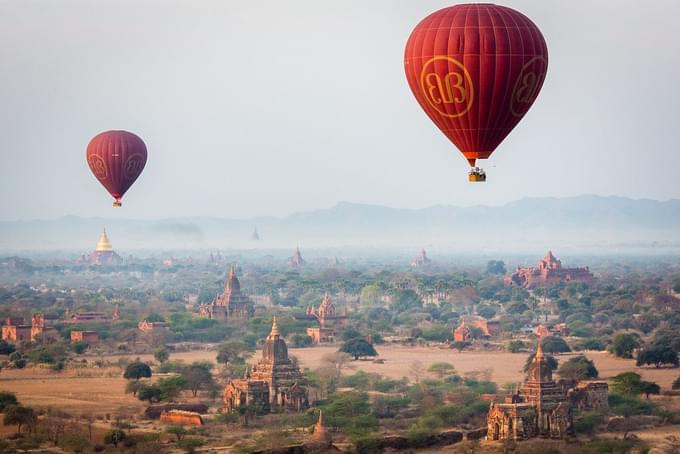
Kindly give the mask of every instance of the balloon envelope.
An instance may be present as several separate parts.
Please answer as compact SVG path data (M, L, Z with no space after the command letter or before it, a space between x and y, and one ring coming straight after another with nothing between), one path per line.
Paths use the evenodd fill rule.
M141 138L130 132L119 130L103 132L94 137L88 145L86 155L88 164L93 174L106 189L118 202L139 176L144 168L147 160L147 149Z
M511 8L490 4L464 4L445 8L435 12L424 19L415 27L408 40L405 51L405 72L410 87L421 107L442 132L454 143L473 167L476 159L487 159L532 106L541 88L547 71L548 54L545 41L539 29L529 18Z

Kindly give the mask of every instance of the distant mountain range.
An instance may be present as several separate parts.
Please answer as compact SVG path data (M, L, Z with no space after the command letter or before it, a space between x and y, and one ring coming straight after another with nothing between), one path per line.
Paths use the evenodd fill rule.
M636 249L664 252L680 250L680 200L662 201L586 195L569 198L527 198L501 206L479 206L471 207L437 206L420 209L401 209L343 202L327 209L297 213L284 218L262 217L245 220L238 220L209 217L194 217L153 220L126 220L67 216L52 220L10 221L0 222L0 250L59 250L88 251L93 249L102 230L105 226L115 248L119 250L153 249L168 250L193 249L229 249L280 248L293 250L297 244L304 249L335 247L364 248L399 248L404 250L421 247L452 252L494 251L501 252L544 252L547 248L585 251L606 249L610 251ZM251 240L254 227L263 240Z

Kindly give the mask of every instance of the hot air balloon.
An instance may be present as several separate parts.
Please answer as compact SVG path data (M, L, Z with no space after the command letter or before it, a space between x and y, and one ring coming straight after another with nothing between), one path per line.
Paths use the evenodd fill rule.
M476 159L487 159L527 112L537 97L545 79L548 63L548 54L545 41L538 27L528 18L519 12L507 7L490 4L462 4L438 10L421 21L412 32L406 45L404 63L408 83L419 104L434 123L462 153L472 168L469 174L469 181L486 181L486 173L476 165Z
M144 168L147 160L147 149L141 138L130 132L119 130L113 130L100 133L92 139L88 145L86 154L87 162L93 174L110 194L114 197L113 207L118 207L122 205L120 199L136 180Z

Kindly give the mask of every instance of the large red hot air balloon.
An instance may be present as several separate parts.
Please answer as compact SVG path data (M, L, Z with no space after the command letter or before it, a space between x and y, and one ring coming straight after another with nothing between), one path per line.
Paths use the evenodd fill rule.
M469 175L470 181L485 181L486 177L484 171L476 167L476 159L487 159L526 113L535 100L544 82L548 63L548 54L545 41L537 26L527 17L511 8L490 4L464 4L445 8L431 14L418 24L409 37L405 51L405 72L411 89L420 105L435 124L458 148L468 161L472 169Z
M147 160L147 149L141 138L130 132L119 130L113 130L100 133L92 139L88 145L86 155L88 164L92 172L99 181L114 198L113 206L118 207L122 206L120 199L136 180L144 168Z

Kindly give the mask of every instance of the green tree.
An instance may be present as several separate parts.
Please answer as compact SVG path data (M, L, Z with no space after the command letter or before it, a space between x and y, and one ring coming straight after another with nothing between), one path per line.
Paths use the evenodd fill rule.
M293 347L298 348L303 348L311 346L313 342L312 338L310 336L303 334L297 334L293 335L292 340Z
M105 433L104 440L104 444L111 444L115 447L126 438L125 432L119 429L110 429Z
M620 394L626 396L636 396L642 393L643 386L643 382L639 374L632 372L624 372L612 378L611 383L611 388L614 393Z
M15 352L16 350L15 346L12 344L4 340L0 340L0 355L9 355Z
M411 309L422 308L422 301L415 291L410 289L406 290L400 290L395 293L392 298L391 308L397 312L404 312Z
M4 411L5 408L12 405L18 405L18 401L15 394L11 392L5 391L0 391L0 412Z
M371 284L366 286L362 288L360 295L360 305L365 308L374 307L380 305L380 291L379 287L375 284Z
M455 341L451 343L451 347L454 349L458 350L459 354L464 349L470 346L472 342L464 341Z
M455 374L455 368L453 364L446 362L437 362L430 365L427 372L433 373L437 378L441 380L446 376Z
M641 393L645 395L648 400L651 394L658 395L660 394L661 389L659 385L657 383L645 381L642 381L642 386Z
M71 344L71 349L77 354L81 354L85 352L89 346L87 342L83 341L78 341Z
M517 353L521 352L525 347L526 349L526 345L523 341L519 340L513 340L509 341L506 347L507 350L512 353Z
M174 435L179 443L186 436L187 432L187 431L184 427L180 425L181 426L170 426L166 428L166 433Z
M595 366L593 361L588 359L585 355L579 355L569 359L560 365L558 372L561 378L579 381L580 380L594 379L598 377L598 371Z
M636 365L638 366L654 364L656 368L658 368L665 364L669 364L675 367L679 365L678 353L669 346L654 344L641 350L638 354L636 360Z
M190 389L194 397L195 397L200 389L208 388L213 385L213 380L211 372L212 365L210 363L200 362L195 362L182 373L182 377L185 379L187 388Z
M243 355L248 351L248 347L244 342L231 340L221 343L218 348L217 361L218 363L227 365L236 362L243 362Z
M124 378L138 380L142 378L150 378L152 374L151 369L147 364L139 361L136 361L129 364L126 369L124 373Z
M176 399L181 393L181 391L187 387L187 379L183 376L177 376L171 377L160 379L157 386L160 393L159 400L172 401Z
M543 351L550 354L559 353L570 352L571 349L564 339L560 337L556 336L547 336L542 339L541 344Z
M353 356L354 360L358 360L360 356L361 357L372 356L377 356L378 354L372 344L363 339L359 338L354 338L356 339L351 339L343 343L343 344L339 350L339 352L347 353Z
M37 416L32 408L19 405L10 405L4 408L4 426L17 425L18 427L17 433L21 433L22 426L26 425L30 428L34 427L37 422Z
M487 274L501 275L506 274L506 270L505 263L499 260L490 260L487 264L486 270Z
M348 327L343 331L342 338L343 341L348 341L352 339L359 338L363 337L361 333L359 331L352 327Z
M143 385L138 389L137 394L138 399L144 401L148 401L150 405L151 403L160 401L162 395L161 390L158 385L154 384L152 385Z
M170 355L169 351L164 347L159 349L154 352L154 357L158 362L162 364L166 362L169 359Z
M617 333L614 337L611 344L610 348L612 352L617 356L623 358L633 358L633 351L640 346L640 342L637 336L629 333Z

